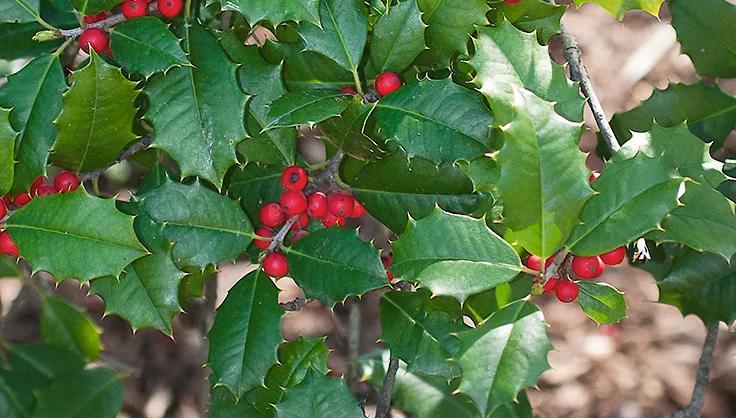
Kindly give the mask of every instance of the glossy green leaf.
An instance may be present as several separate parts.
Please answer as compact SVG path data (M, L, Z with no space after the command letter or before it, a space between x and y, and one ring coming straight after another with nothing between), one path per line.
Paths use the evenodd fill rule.
M0 171L3 175L0 179L0 195L4 195L11 189L13 182L13 175L15 162L14 157L15 144L18 133L13 128L10 123L10 111L0 108Z
M453 296L462 303L469 295L481 292L513 279L521 270L520 260L515 250L486 226L484 221L460 215L455 215L436 209L431 215L418 221L410 220L407 228L397 241L393 242L394 262L391 269L397 277L418 282L431 290L433 294Z
M279 62L283 60L283 79L290 91L321 89L337 90L345 86L354 86L354 80L351 73L333 61L326 57L311 51L303 51L303 43L285 44L268 41L263 49L276 56L270 62Z
M669 0L669 7L672 17L672 25L676 31L678 40L682 47L682 52L688 55L692 60L699 75L728 78L736 77L736 39L733 35L736 18L736 5L725 0L703 0L696 2L685 0Z
M60 40L45 42L37 42L32 39L37 32L44 29L41 25L36 22L28 22L26 23L0 23L0 44L4 46L0 51L0 59L7 60L11 60L28 57L34 57L44 53L50 53L56 50L60 45L64 41ZM1 11L0 16L4 16Z
M340 114L351 104L352 97L337 90L332 91L326 90L304 90L285 94L270 104L267 119L266 130L275 128L292 127L299 125L313 125Z
M546 333L546 325L541 311L534 305L525 301L517 301L497 311L478 327L458 334L461 344L456 360L463 371L458 391L467 395L472 399L483 415L491 414L496 409L515 399L522 389L535 385L540 374L548 368L547 355L552 348Z
M153 146L161 148L179 164L182 177L198 176L220 187L226 172L236 161L235 145L247 136L243 121L246 97L238 85L235 66L221 48L216 37L201 25L194 24L185 31L184 43L193 67L177 67L164 74L153 76L145 86L144 93L148 96L150 104L146 117L154 126Z
M556 111L570 121L582 121L584 101L576 84L567 79L565 68L552 60L546 47L540 45L534 35L520 30L506 20L501 20L496 26L479 29L478 38L474 40L475 53L469 62L476 72L475 82L483 94L490 100L492 109L499 121L499 125L509 122L519 109L515 102L517 88L525 88L547 102L553 102Z
M387 284L385 271L381 263L378 250L370 244L361 240L355 231L332 228L318 230L301 239L287 249L286 253L289 261L289 274L304 291L307 298L318 299L327 305L332 306L352 295L361 295L369 291L382 287Z
M77 172L92 171L116 160L124 148L136 139L133 129L133 122L137 111L134 102L139 93L136 89L136 83L127 80L118 68L108 64L93 51L88 65L74 72L72 86L64 95L64 103L62 113L55 122L58 132L53 148L52 159L55 165Z
M0 4L0 22L31 22L40 16L40 0L3 0Z
M88 315L77 307L55 297L45 297L42 304L40 325L42 338L49 345L71 351L89 360L96 360L101 350L100 336L101 332Z
M178 295L179 305L184 306L189 299L196 298L205 298L205 291L204 287L207 280L211 279L215 273L216 267L212 266L202 271L196 271L185 276L181 281L179 285Z
M490 10L485 0L416 0L422 13L424 22L428 25L425 32L426 43L429 49L420 56L420 62L425 63L433 67L449 67L450 62L456 57L467 55L470 35L475 32L477 26L485 26L488 22L486 13Z
M320 128L324 138L336 147L341 149L353 157L364 160L373 160L381 156L383 152L379 144L372 138L366 134L366 124L371 114L376 106L372 104L366 104L361 101L352 101L344 112L338 116L328 119L320 124Z
M584 313L598 324L611 324L619 322L626 317L626 313L627 307L622 293L612 286L606 283L601 283L585 281L577 281L580 291L577 301Z
M275 27L285 21L310 21L316 24L320 22L319 15L319 6L320 0L279 0L273 1L253 0L219 0L225 9L230 10L239 10L247 19L249 23L253 26L262 21L267 21Z
M53 195L34 199L26 206L16 211L7 223L7 230L18 246L20 252L31 264L34 271L47 271L58 280L73 278L82 281L108 276L118 276L127 265L146 254L146 250L139 242L133 230L133 218L118 211L115 207L115 200L91 196L81 188L75 192Z
M254 387L263 385L266 373L277 358L277 348L282 339L280 329L280 321L284 312L278 304L278 290L271 280L258 269L244 277L229 291L225 300L217 310L213 325L207 336L209 343L209 353L207 365L212 369L214 377L211 379L215 386L223 386L230 390L238 399L245 393Z
M26 191L35 179L46 172L46 166L50 149L56 136L56 128L52 121L61 113L62 103L62 92L67 89L65 78L58 56L54 55L44 55L34 59L18 72L8 77L7 83L0 88L0 107L11 110L10 121L14 129L21 133L16 140L14 183L10 194Z
M157 223L162 225L164 237L173 243L173 259L179 267L203 269L209 265L216 265L222 261L235 259L250 243L253 233L252 224L236 202L209 189L198 181L188 185L174 182L169 182L141 197L141 210Z
M524 298L531 293L532 282L533 276L522 273L511 281L497 286L495 288L470 296L463 305L463 312L477 324L485 321L491 315L499 309L511 303Z
M424 37L425 26L416 0L405 0L392 7L382 14L374 28L370 43L370 62L367 66L373 76L384 71L389 71L400 73L404 71L426 47Z
M164 72L173 67L189 65L189 61L179 44L179 39L169 30L168 26L158 17L151 16L127 20L113 27L110 31L110 46L115 58L126 71L148 77L158 72Z
M262 411L259 411L254 402L248 396L256 392L256 390L251 391L242 398L238 400L227 388L221 386L217 386L211 389L209 407L208 409L211 417L216 418L232 418L255 417L262 417Z
M69 0L69 2L81 15L85 16L89 16L97 14L101 12L110 10L119 3L119 0Z
M560 22L562 17L567 9L566 6L554 4L545 0L527 0L514 4L499 2L491 5L492 12L491 22L496 23L501 22L504 18L520 29L526 32L532 32L536 31L539 41L546 44L554 36L560 33Z
M661 5L665 0L575 0L574 3L579 6L585 3L595 3L606 10L621 21L628 10L639 9L646 11L655 16L657 16Z
M409 157L418 156L437 163L446 162L451 163L460 159L469 160L488 151L490 144L490 127L494 118L483 105L482 98L477 92L461 87L448 78L439 80L428 79L411 81L395 92L380 100L374 112L377 132L384 138L395 141L405 149Z
M99 367L94 367L66 374L57 378L47 387L39 392L37 404L32 416L34 418L78 417L115 418L123 405L123 384L121 380L115 373L108 369Z
M283 400L275 406L277 413L277 418L359 418L365 416L357 401L343 381L330 378L317 371L310 370L304 379L299 385L286 390Z
M252 219L258 219L259 210L264 202L278 202L283 190L280 180L284 167L280 165L266 166L255 164L247 164L234 170L228 186L228 193L234 198L239 199L241 204Z
M106 314L115 314L120 316L130 324L134 332L145 327L152 328L160 330L168 335L172 335L171 320L181 309L178 299L178 290L180 282L185 274L177 268L168 252L163 252L149 255L133 262L119 278L110 277L94 280L91 285L91 291L104 299L106 307Z

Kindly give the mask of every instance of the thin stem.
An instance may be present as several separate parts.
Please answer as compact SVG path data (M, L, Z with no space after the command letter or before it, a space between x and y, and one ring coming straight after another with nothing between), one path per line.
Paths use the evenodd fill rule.
M377 407L376 418L388 418L391 408L391 401L395 379L399 364L399 359L391 355L389 363L389 366L384 377L383 385Z
M351 304L349 309L348 328L348 350L349 372L348 381L352 381L359 377L359 368L358 361L360 342L361 319L360 300L356 299Z
M70 38L66 40L55 50L54 55L58 56L72 43L74 39L72 38Z
M147 149L151 142L151 137L147 136L142 138L137 142L128 147L116 160L108 164L93 171L81 174L82 181L93 179L101 175L105 171L114 165L121 162L143 150Z
M87 28L98 28L105 29L113 26L126 20L125 16L122 13L118 13L111 16L98 22L87 24L82 27L67 30L63 29L51 28L60 35L69 38L75 38L81 35ZM149 14L153 14L157 13L157 7L156 2L152 2L148 7Z
M39 15L35 15L34 17L35 21L45 28L52 31L57 31L60 30L47 22Z
M327 163L327 167L321 172L312 178L310 183L305 190L306 193L311 193L317 190L322 185L326 183L331 187L336 187L336 181L335 176L338 171L345 154L342 150L338 150Z
M719 323L717 322L708 327L701 355L698 364L695 382L690 404L669 416L669 418L697 418L701 416L701 412L705 399L706 392L710 378L710 370L717 339L719 328Z
M186 0L185 4L184 13L185 21L189 22L191 15L191 5L192 1L190 0Z
M268 252L272 252L278 248L280 244L282 244L286 236L294 223L298 221L299 215L295 215L288 220L277 233L276 235L271 238L271 242L267 250Z
M363 96L363 91L360 78L356 68L352 71L354 82L356 89L357 93L361 96Z

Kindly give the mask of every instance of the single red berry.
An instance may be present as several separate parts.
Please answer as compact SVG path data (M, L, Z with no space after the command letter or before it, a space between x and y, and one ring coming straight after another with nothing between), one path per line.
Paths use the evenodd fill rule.
M298 191L287 191L282 194L279 202L281 207L287 216L291 216L298 215L306 211L308 206L308 202L306 196L302 193Z
M128 19L145 16L147 14L148 2L145 0L125 0L121 5L121 10L125 18Z
M354 200L353 196L347 193L343 192L338 192L329 196L329 204L328 208L330 212L340 218L346 219L352 216L354 208Z
M8 256L16 258L19 256L19 252L17 246L12 240L10 236L7 231L2 231L0 234L0 252Z
M292 225L290 229L293 231L296 231L304 229L309 223L309 218L306 213L305 214L304 212L299 215L297 219Z
M401 87L402 83L401 79L396 73L387 71L379 74L375 81L375 86L376 90L381 96L385 96L397 90Z
M382 254L381 256L381 260L383 265L385 269L389 268L393 261L393 256L390 252L386 254Z
M288 166L282 173L281 178L281 183L285 190L290 191L302 191L307 184L308 180L308 174L306 170L296 165Z
M589 183L593 183L599 176L600 178L600 173L596 171L595 171L591 173L588 179L589 181Z
M36 194L36 196L41 197L51 195L55 193L56 193L56 191L52 186L48 185L42 185L37 189Z
M354 203L353 210L351 217L354 218L361 218L366 215L367 212L365 208L357 199L353 198Z
M341 222L341 218L337 217L337 216L330 212L327 212L321 219L322 224L326 227L329 228L334 226L337 225L340 227L344 226L344 219L342 219L342 225Z
M164 16L169 18L173 18L177 16L181 11L183 7L183 4L182 0L157 0L157 7L160 14Z
M277 252L270 252L263 260L263 271L269 276L277 279L282 277L286 275L288 271L288 263L287 258L284 254Z
M611 251L606 253L599 256L601 260L607 265L612 265L610 266L621 264L626 257L627 253L625 246L621 246Z
M316 192L308 195L308 204L307 213L310 217L315 218L321 218L327 214L328 210L328 198L324 193L320 192Z
M34 181L30 187L29 190L29 194L33 196L35 196L38 188L43 184L45 177L41 176L38 176Z
M28 193L20 193L13 197L13 204L18 207L22 207L29 203L32 199L32 196Z
M550 277L545 283L543 289L544 289L544 293L547 294L553 293L560 282L560 279L557 277Z
M394 280L395 278L395 277L394 273L391 272L387 272L387 280L390 282Z
M103 20L110 16L109 12L105 11L97 14L96 15L86 16L83 19L84 23L89 24L95 23Z
M340 91L345 94L352 95L353 95L357 94L356 90L353 87L347 86L340 88Z
M568 303L572 302L577 299L579 293L579 289L578 285L574 282L569 280L562 280L557 284L555 289L555 293L558 299L559 300L564 303Z
M521 2L523 0L504 0L505 3L510 4L517 4Z
M57 174L54 179L54 187L57 192L64 193L68 191L75 191L78 187L80 183L79 177L75 173L68 171L62 171Z
M273 237L273 229L266 227L260 227L256 229L255 234L261 237L268 238ZM266 250L269 246L272 240L258 239L254 239L254 244L257 248L261 250Z
M543 271L541 265L542 265L541 258L535 255L530 255L527 259L525 263L526 267L533 270L538 271ZM554 257L550 257L545 260L545 270L551 265L554 260Z
M602 275L605 270L605 266L599 257L595 256L574 256L572 260L572 269L575 274L581 278L586 279L593 279Z
M0 219L4 218L6 215L8 211L8 209L5 203L1 201L0 202Z
M259 214L260 222L264 225L268 227L276 227L280 225L284 222L285 214L281 207L276 203L268 203L261 207Z
M291 238L291 242L292 244L295 243L309 234L307 231L301 230L296 232L295 232L293 236Z
M89 53L89 49L90 45L97 53L102 53L108 48L109 42L109 38L106 32L98 28L88 28L80 35L79 40L80 47L84 52Z

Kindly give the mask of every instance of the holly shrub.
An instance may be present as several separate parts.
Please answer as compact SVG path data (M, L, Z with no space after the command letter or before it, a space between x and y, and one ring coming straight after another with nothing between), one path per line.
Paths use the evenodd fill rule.
M598 324L615 324L627 316L623 293L600 279L605 269L628 260L656 277L660 301L701 318L707 325L736 320L736 234L734 162L710 158L736 125L736 98L722 92L712 80L736 77L736 6L724 0L668 0L676 36L702 79L694 84L673 84L609 121L620 146L600 140L599 153L607 160L601 173L591 173L579 148L586 98L563 66L552 59L547 46L561 31L560 19L569 6L540 0L124 0L1 0L0 5L0 59L27 59L0 87L0 243L2 276L23 276L41 297L40 344L25 345L2 341L5 360L0 375L0 414L4 417L115 417L123 403L122 376L101 361L100 330L83 310L53 295L42 279L75 280L103 299L108 313L126 319L133 331L150 327L172 336L172 320L190 298L203 297L203 285L220 263L246 258L261 265L236 283L217 310L207 338L212 417L364 417L363 405L348 387L361 377L377 387L367 402L378 404L380 417L391 407L417 417L532 417L526 392L549 366L547 325L536 303L546 297L576 306ZM354 359L347 379L328 373L325 338L283 339L279 325L286 312L311 302L333 308L372 292L379 293L382 350ZM664 0L575 0L575 4L595 2L620 19L632 7L656 13ZM306 132L323 144L327 157L318 162L299 153L299 141ZM280 304L276 279L291 277L306 297ZM388 241L361 239L357 226L378 220ZM575 80L581 80L579 63L570 62Z

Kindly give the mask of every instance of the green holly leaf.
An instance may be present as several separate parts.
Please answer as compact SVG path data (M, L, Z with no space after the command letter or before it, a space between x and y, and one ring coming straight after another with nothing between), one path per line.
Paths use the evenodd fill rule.
M463 305L463 310L465 314L477 324L483 322L491 315L499 309L513 302L524 298L531 293L532 282L533 276L526 274L520 274L510 282L504 283L486 291L473 295L469 296Z
M587 201L580 213L581 224L574 229L565 246L576 255L596 255L604 253L631 242L650 231L657 229L665 216L678 205L678 193L684 180L678 176L661 161L639 153L635 157L621 161L610 161L605 167L601 175L592 185L597 193Z
M495 3L491 5L491 22L497 24L503 21L504 19L512 23L520 29L526 32L536 32L539 42L545 44L549 42L550 38L560 33L560 22L562 17L567 9L565 5L559 5L543 0L526 0L519 3L511 4L504 2Z
M355 418L365 416L357 402L343 380L332 379L315 370L310 370L302 382L296 386L286 390L283 400L275 406L277 413L277 418L322 418L328 416L332 418Z
M11 189L13 182L13 174L15 162L14 157L15 142L18 135L10 123L10 111L0 108L0 172L5 173L0 180L0 195L4 195Z
M49 272L58 280L72 278L82 281L108 276L118 276L127 265L146 254L146 250L139 242L133 230L133 218L118 211L115 207L115 199L104 199L92 196L81 189L74 192L54 195L34 199L26 206L16 211L8 221L6 227L12 238L18 246L21 254L31 263L34 272L43 270Z
M63 43L62 39L46 42L37 42L32 39L35 34L44 29L41 25L34 21L26 23L0 23L0 44L7 46L0 50L0 59L7 60L12 60L29 57L34 57L46 53L50 53L54 51ZM5 16L1 11L0 16Z
M547 355L552 348L546 333L546 325L541 311L534 305L525 301L517 301L495 312L483 323L476 328L461 332L457 335L461 343L461 348L456 357L456 361L463 371L458 391L469 396L484 416L493 413L495 409L516 399L517 395L522 389L535 385L540 374L548 368Z
M576 6L580 6L585 3L595 3L606 10L621 21L628 10L637 9L643 10L657 17L661 5L665 0L575 0L574 2Z
M213 325L207 336L209 343L209 354L207 364L212 370L214 387L223 386L229 389L238 400L249 390L262 385L267 371L277 361L277 348L282 339L280 329L280 321L284 312L278 304L278 290L271 280L258 269L243 277L228 293L227 297L217 310Z
M309 51L303 51L305 45L300 42L288 44L267 41L263 49L265 56L274 55L268 59L272 62L283 62L283 79L290 91L321 89L337 90L345 86L354 86L353 74L325 56Z
M91 361L96 359L101 351L100 330L86 313L75 306L55 297L45 297L42 302L40 327L43 340L51 346L68 350Z
M682 47L682 52L688 55L692 60L699 75L706 76L728 78L736 77L736 40L733 35L734 28L733 23L736 19L736 5L724 0L706 0L695 2L684 0L669 0L669 7L672 17L672 25L676 31L678 40Z
M626 317L626 313L627 307L622 293L612 286L606 283L602 283L583 281L577 281L580 291L577 301L584 313L598 324L611 324L619 322Z
M65 374L55 379L50 385L39 392L36 406L33 412L33 417L43 418L50 417L82 417L115 418L123 405L123 384L121 380L115 373L108 369L99 367L93 367Z
M275 2L265 2L261 0L218 0L222 5L224 10L236 10L243 14L251 25L253 26L262 21L267 21L275 27L286 21L307 21L319 24L320 20L319 15L319 6L320 0L282 0Z
M243 121L246 97L238 85L234 63L229 60L215 36L201 25L188 26L183 40L193 67L179 67L151 78L144 88L144 93L148 96L150 104L146 117L154 126L153 146L162 149L178 163L182 177L197 176L209 181L219 188L229 167L236 162L235 145L247 136Z
M228 186L228 194L234 198L239 199L241 204L245 209L251 219L259 219L259 210L263 203L278 202L283 190L280 179L284 166L280 165L263 166L256 164L247 164L234 170Z
M301 26L299 33L305 43L305 50L317 52L329 58L344 68L356 74L363 55L367 37L367 14L362 0L321 0L319 11L321 24L307 23Z
M15 165L13 185L10 194L26 191L37 177L45 173L50 149L56 135L56 128L52 121L60 114L62 106L62 92L67 89L64 73L57 55L44 55L34 59L18 72L8 77L7 83L0 88L0 107L11 109L10 121L15 131L20 132L15 145Z
M94 280L91 284L91 290L105 301L106 313L119 315L129 323L134 332L145 327L157 329L172 336L171 319L181 311L178 299L178 290L180 282L186 274L177 268L168 252L148 255L133 262L119 278L109 277Z
M441 67L449 67L451 61L458 56L466 56L468 52L468 44L471 34L475 32L477 26L485 26L488 22L486 14L490 9L485 0L416 0L422 13L424 22L428 25L425 31L426 43L429 49L419 56L420 63L429 65L436 68Z
M210 394L209 412L211 417L220 418L260 417L263 416L249 396L255 393L257 389L247 393L241 399L237 399L227 388L220 386L212 387Z
M502 128L504 143L497 158L500 169L500 177L497 185L504 209L504 224L514 230L516 241L531 253L544 258L554 254L562 245L579 222L578 215L585 202L593 194L587 180L589 172L585 166L585 155L577 148L582 129L581 125L567 120L556 113L551 103L545 101L526 90L513 87L515 91L512 101L517 116Z
M110 10L119 3L119 0L69 0L69 2L79 13L84 16L89 16L97 14L101 12Z
M168 182L162 186L142 196L140 200L142 211L162 227L162 232L168 241L173 242L173 258L178 266L184 268L204 269L209 265L216 265L222 261L235 259L249 244L253 235L253 227L246 215L236 202L209 189L198 181L188 185L174 182Z
M388 292L382 296L380 306L381 327L382 331L381 340L389 346L392 354L398 357L408 364L409 371L432 376L441 376L448 380L460 375L460 369L448 359L457 352L459 344L455 334L467 328L462 322L459 306L455 306L454 312L447 312L442 305L442 298L430 299L431 293L425 290L418 292Z
M400 73L407 69L419 54L426 49L424 37L425 25L422 20L422 16L418 6L416 0L408 0L399 3L383 12L374 27L369 49L370 53L370 60L366 67L370 69L369 74L375 75L385 71Z
M167 24L157 17L150 16L127 20L113 27L110 31L110 47L116 59L126 71L142 75L147 78L158 72L164 72L173 67L184 66L190 66L189 62L184 52L179 45L179 40L169 29Z
M485 225L485 221L460 215L455 215L436 209L432 214L418 221L410 220L406 229L399 239L393 243L394 261L391 269L397 277L418 282L431 290L433 294L453 296L462 303L471 295L489 289L513 279L521 270L521 263L518 255L514 249Z
M410 81L400 89L378 101L374 112L377 132L381 137L395 141L406 150L409 157L418 156L437 163L445 162L452 163L460 159L469 160L488 151L490 146L490 127L494 118L484 107L481 96L476 92L457 85L449 78L439 80L426 79Z
M198 298L204 298L205 296L204 286L207 280L213 277L216 271L215 266L210 266L203 271L199 271L186 275L179 284L178 295L179 304L183 306L189 299Z
M136 89L136 83L127 80L119 69L108 64L93 51L88 65L74 72L72 86L64 95L64 106L61 114L55 122L59 134L53 146L52 157L54 164L60 167L79 172L92 171L116 160L123 149L138 137L133 133L133 122L137 111L134 102L139 93Z
M31 22L40 17L40 0L4 0L0 6L0 22L10 22L14 23L23 22Z
M539 44L535 35L521 31L505 20L501 20L495 27L479 28L478 38L474 41L475 53L468 63L476 70L475 82L483 94L489 99L494 114L499 120L499 126L510 121L519 109L514 107L515 89L524 88L548 102L553 102L556 111L569 120L578 122L582 121L584 101L576 84L567 79L565 68L552 60L546 47Z
M267 123L263 130L276 128L293 127L300 125L306 125L310 126L341 114L353 101L352 97L337 90L305 90L285 94L269 105L270 109L267 116Z
M375 104L366 104L361 101L352 101L344 112L338 116L328 119L320 124L320 128L324 138L337 148L341 149L353 157L364 160L373 160L382 155L383 152L379 144L372 138L366 134L366 126L368 119L375 108Z
M378 250L370 244L363 241L359 238L356 231L331 228L318 230L301 239L286 250L289 263L289 274L304 291L307 298L318 299L330 307L352 295L361 295L369 291L383 287L387 284L385 271L381 263Z

